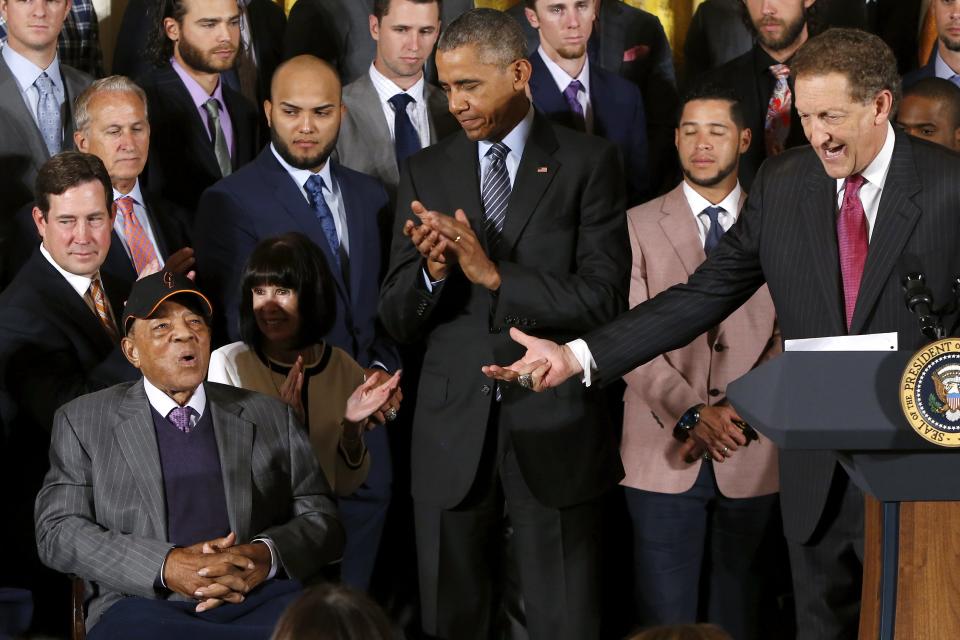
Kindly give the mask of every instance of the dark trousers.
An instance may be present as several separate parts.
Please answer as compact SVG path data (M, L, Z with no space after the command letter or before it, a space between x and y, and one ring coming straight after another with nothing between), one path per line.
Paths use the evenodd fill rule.
M837 464L826 507L814 535L807 543L801 544L791 540L787 541L793 579L798 633L797 640L855 640L858 632L864 550L864 495Z
M765 573L760 551L764 537L776 514L777 494L756 497L731 499L722 495L717 487L712 463L704 462L693 486L688 491L678 494L666 494L626 488L627 504L633 527L634 555L634 597L640 625L646 626L707 621L721 626L737 640L758 638L759 605Z
M463 503L452 510L415 501L415 517L423 625L426 633L450 640L483 639L498 637L494 630L503 620L502 604L504 592L505 516L509 518L511 557L505 561L514 563L524 603L528 635L533 640L588 640L598 637L600 628L599 585L599 505L594 501L562 509L546 507L533 496L523 478L510 445L498 448L487 443L474 486Z
M385 426L382 425L366 433L365 440L371 459L370 471L365 481L357 491L339 501L339 514L346 533L346 540L341 567L341 580L349 587L368 592L379 549L392 493L393 470L391 453Z
M227 604L203 613L195 613L196 602L159 600L136 597L124 597L109 608L86 636L91 640L168 640L173 637L179 640L268 640L282 613L303 592L300 583L292 580L270 580L250 592L241 604Z

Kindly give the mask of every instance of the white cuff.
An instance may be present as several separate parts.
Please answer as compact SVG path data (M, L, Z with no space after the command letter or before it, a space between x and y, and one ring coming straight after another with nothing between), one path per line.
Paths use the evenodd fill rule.
M588 387L591 385L591 375L597 368L596 364L586 342L582 339L576 339L566 344L582 368L583 373L581 379L584 385Z
M270 552L271 558L271 568L265 580L269 580L275 577L277 572L277 554L273 541L266 537L261 537L253 540L252 542L260 542L266 544Z
M433 293L434 288L438 285L444 281L444 279L437 280L435 281L431 279L428 271L426 268L422 268L422 272L427 290L429 293Z

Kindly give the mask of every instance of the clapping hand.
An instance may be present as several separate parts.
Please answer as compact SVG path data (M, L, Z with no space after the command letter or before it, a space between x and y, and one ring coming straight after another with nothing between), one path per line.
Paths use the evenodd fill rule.
M357 424L362 424L370 417L377 413L386 414L392 410L394 416L399 407L402 396L400 394L399 384L401 373L400 369L388 378L386 373L379 370L372 374L368 375L364 383L357 387L347 400L345 416L346 421Z
M305 422L305 412L302 401L302 390L304 378L303 369L303 360L302 356L298 356L279 389L280 400L289 405L292 409L297 420L302 424Z

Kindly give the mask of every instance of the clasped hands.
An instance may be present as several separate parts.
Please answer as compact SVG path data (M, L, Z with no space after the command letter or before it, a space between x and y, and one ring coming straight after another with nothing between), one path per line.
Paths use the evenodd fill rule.
M429 211L420 201L413 201L410 209L419 220L420 224L408 219L403 226L403 234L410 238L414 246L424 259L430 278L436 282L446 278L452 265L457 263L467 279L492 291L499 289L501 281L498 267L486 254L464 211L457 208L453 217L436 211Z
M271 552L267 544L258 542L236 546L236 535L232 532L225 537L198 543L189 547L172 549L166 559L163 570L164 583L170 590L200 601L194 611L201 612L212 609L224 603L241 603L247 593L265 580L271 569Z
M684 461L691 463L701 456L707 456L720 463L734 454L739 448L748 444L748 439L734 421L742 421L742 419L730 405L713 405L700 408L700 421L689 432L689 438L681 445L679 454Z

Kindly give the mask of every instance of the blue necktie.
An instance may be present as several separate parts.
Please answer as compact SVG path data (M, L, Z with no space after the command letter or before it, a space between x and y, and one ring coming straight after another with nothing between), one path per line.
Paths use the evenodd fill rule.
M53 82L46 72L42 72L36 79L34 83L39 95L37 110L39 128L50 156L60 152L62 139L61 126L60 106L56 97Z
M399 168L408 157L422 148L419 136L407 112L407 105L415 100L408 93L398 93L390 98L389 102L395 111L394 130L396 159Z
M341 269L339 251L340 243L332 213L322 194L325 183L319 175L310 175L304 186L309 198L311 208L314 210L330 248L338 271Z
M510 150L503 142L497 142L492 145L485 155L490 159L489 166L483 178L481 189L481 196L484 212L486 233L491 251L497 246L503 227L511 190L509 175L505 162L506 157Z
M721 207L713 206L705 208L700 215L707 215L710 221L710 226L705 236L704 251L709 256L711 252L719 243L725 231L719 222L718 215L726 210Z

